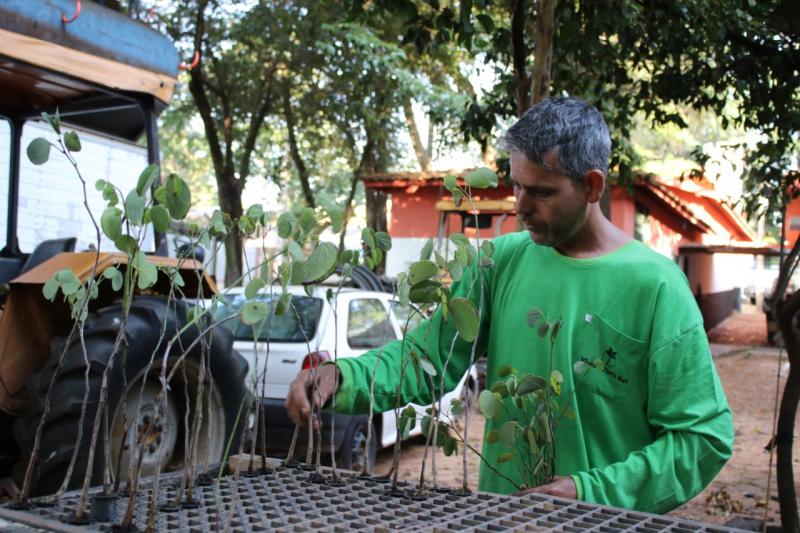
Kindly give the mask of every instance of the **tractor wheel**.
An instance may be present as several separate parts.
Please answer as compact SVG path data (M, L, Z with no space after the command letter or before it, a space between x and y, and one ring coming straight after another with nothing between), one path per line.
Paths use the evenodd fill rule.
M152 474L159 464L163 472L182 468L187 462L185 422L188 418L191 427L199 390L201 361L205 361L206 371L203 381L202 416L196 461L202 465L207 457L210 464L222 461L226 451L236 452L250 397L245 385L248 364L232 347L232 335L223 328L215 328L191 348L169 385L161 417L155 415L161 389L160 374L167 343L188 323L186 304L152 296L140 296L133 300L121 349L116 355L109 375L107 405L112 477L127 478L133 450L143 443L143 475ZM80 450L67 488L80 487L86 471L92 430L99 400L103 373L108 364L122 320L122 307L118 304L100 310L85 322L84 337L89 368L89 393L81 440L77 442L85 385L86 366L80 340L77 336L69 344L52 390L49 411L43 429L31 495L42 495L55 493L64 481L74 448ZM21 449L31 453L37 428L42 418L46 394L65 344L62 339L53 341L51 357L42 369L30 379L27 386L31 397L29 412L14 423L14 435ZM185 350L204 329L199 325L187 329L173 346L166 365L171 369ZM102 483L105 448L102 422L92 465L92 484ZM21 487L29 457L24 457L15 469L15 480Z

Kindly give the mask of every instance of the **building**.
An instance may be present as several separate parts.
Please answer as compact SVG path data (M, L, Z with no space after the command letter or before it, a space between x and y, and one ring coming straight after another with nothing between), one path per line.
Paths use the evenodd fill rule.
M707 329L715 326L739 306L741 291L749 284L760 255L775 253L758 239L747 223L713 188L708 181L672 180L643 175L630 186L613 186L611 192L611 221L621 229L677 263L686 275L703 312ZM394 172L365 175L361 177L367 189L379 190L390 197L387 225L394 246L387 257L386 274L392 277L418 259L419 251L428 239L436 238L441 250L446 251L448 235L459 231L473 236L477 225L483 237L494 237L516 230L513 191L510 185L502 184L495 189L480 190L472 203L456 206L443 181L445 175L465 176L468 171Z

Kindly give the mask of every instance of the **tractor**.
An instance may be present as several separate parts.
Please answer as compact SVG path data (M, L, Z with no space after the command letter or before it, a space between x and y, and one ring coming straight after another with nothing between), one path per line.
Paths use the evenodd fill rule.
M251 401L244 380L248 370L247 362L233 350L233 337L223 328L212 328L209 337L185 355L164 399L159 379L165 337L182 330L181 341L186 346L202 329L189 324L190 302L169 298L170 285L163 273L146 294L134 294L125 322L119 294L103 283L89 307L82 340L75 332L69 306L60 297L51 302L43 296L43 286L58 272L69 267L82 282L112 267L125 270L128 256L109 247L76 250L76 237L62 234L71 224L51 220L44 228L55 235L21 251L19 232L23 200L20 195L26 126L41 122L41 113L59 113L62 126L136 144L144 136L148 164L159 164L157 117L170 101L177 79L179 58L171 40L126 15L91 2L70 0L4 0L0 5L0 131L7 131L9 171L6 190L0 196L6 200L4 244L0 253L0 478L11 478L21 487L40 424L39 452L34 459L31 495L44 495L79 486L90 469L93 483L103 481L105 460L110 460L112 478L126 479L126 462L140 448L143 473L181 468L188 462L186 427L196 406L195 395L202 396L203 413L197 454L213 464L222 461L228 450L236 451L244 417L242 406ZM155 233L147 260L158 265L179 267L186 284L182 291L186 298L209 298L217 289L198 261L169 258L166 235ZM108 415L104 426L108 439L99 438L93 464L88 464L88 451L103 375L122 323L125 328L125 356L115 358L108 375ZM55 199L65 182L81 188L74 175L60 175L36 188L39 197ZM65 480L75 449L77 454L70 479ZM154 417L158 401L167 407ZM203 360L210 372L197 372ZM172 355L165 364L176 365Z

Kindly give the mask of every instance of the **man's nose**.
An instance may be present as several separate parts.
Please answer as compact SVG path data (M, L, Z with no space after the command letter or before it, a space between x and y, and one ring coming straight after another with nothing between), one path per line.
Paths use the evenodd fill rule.
M535 209L532 201L530 195L526 194L524 190L515 191L515 212L519 214L531 214Z

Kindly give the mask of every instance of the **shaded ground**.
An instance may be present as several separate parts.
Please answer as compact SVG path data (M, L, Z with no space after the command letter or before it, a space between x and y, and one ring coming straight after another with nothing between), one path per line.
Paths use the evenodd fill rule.
M711 485L697 497L671 513L676 516L721 524L736 515L763 518L770 457L764 449L772 429L779 357L778 349L766 348L766 326L764 315L752 306L746 306L743 311L729 318L709 334L719 374L733 412L736 436L733 456ZM424 448L424 441L420 438L405 442L399 474L404 479L418 479ZM462 482L461 457L448 458L438 453L437 458L438 483L447 486L460 486ZM473 413L470 424L470 444L479 450L483 429L483 418ZM769 500L769 520L775 523L779 520L775 483L775 470L773 465L772 496ZM383 474L390 468L393 453L388 449L379 453L376 471ZM469 453L469 486L475 490L477 482L478 457ZM798 466L795 471L800 473L800 446L795 442L794 461ZM784 355L782 361L781 386L789 369Z

